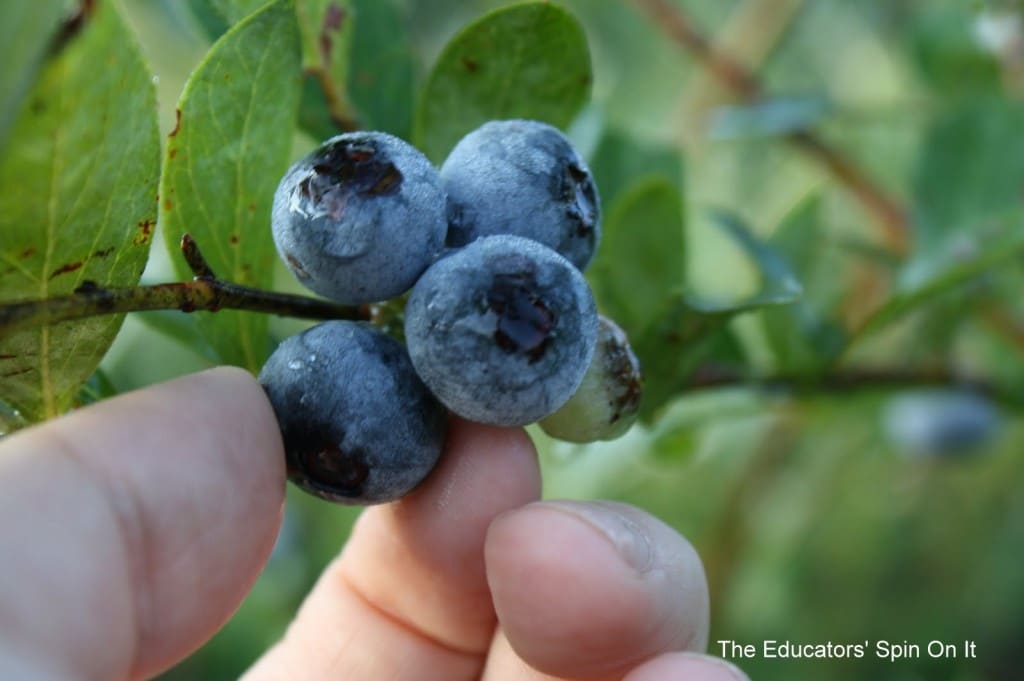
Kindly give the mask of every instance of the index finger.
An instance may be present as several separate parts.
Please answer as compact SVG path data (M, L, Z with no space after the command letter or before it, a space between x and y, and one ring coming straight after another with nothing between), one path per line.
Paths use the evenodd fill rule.
M272 547L280 521L284 488L284 455L273 412L259 384L243 370L221 368L118 397L5 438L0 447L0 552L4 577L0 585L0 678L25 678L27 668L40 678L136 678L156 673L198 647L230 616L257 576Z
M394 503L369 508L361 516L341 556L326 570L302 607L284 639L251 669L246 679L319 679L323 678L415 680L443 679L447 681L478 678L496 622L484 564L484 544L490 522L499 514L540 497L540 475L534 448L524 430L485 426L455 419L437 469L410 495Z

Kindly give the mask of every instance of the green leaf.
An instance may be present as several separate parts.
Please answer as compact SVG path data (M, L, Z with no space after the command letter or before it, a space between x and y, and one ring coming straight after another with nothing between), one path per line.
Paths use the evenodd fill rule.
M639 418L647 422L652 421L662 407L684 389L696 370L705 363L736 365L742 356L742 351L726 325L735 315L769 306L791 304L802 296L802 286L785 261L771 246L754 235L738 218L721 211L714 211L713 220L749 257L760 273L762 284L759 292L736 300L712 300L684 292L678 292L664 300L653 319L634 346L645 375L644 395Z
M982 219L1019 207L1024 177L1024 103L997 96L968 98L939 117L927 134L914 179L915 204L920 216L916 233L919 249L941 248L944 241L973 227Z
M106 286L135 286L146 263L155 217L160 145L153 80L113 3L100 3L76 35L42 71L12 129L11 143L0 161L0 300L49 297L69 293L87 280ZM58 414L70 407L82 383L92 374L119 329L124 316L105 316L79 322L22 331L0 342L0 398L32 422Z
M711 354L717 343L727 332L726 325L732 316L731 312L705 313L694 309L684 293L677 293L663 303L653 322L634 344L634 349L640 361L645 379L639 419L650 424L661 408L683 389L700 364Z
M764 399L759 393L747 391L731 391L727 392L704 392L677 403L650 429L648 454L657 460L667 463L679 463L688 459L697 451L701 437L708 428L716 425L753 417L763 413L765 408Z
M711 314L725 313L732 314L748 311L771 305L786 305L799 299L803 293L802 285L785 260L773 247L753 234L736 215L720 210L716 210L711 213L714 223L721 229L749 256L761 275L761 290L756 294L736 300L723 301L691 296L689 302L696 310Z
M30 425L30 422L18 411L4 402L0 401L0 436L3 436Z
M0 62L3 66L0 70L0 149L3 148L10 125L14 122L21 101L31 86L48 48L70 6L69 0L40 0L35 2L7 2L0 4Z
M175 251L183 232L192 234L218 277L245 285L266 288L271 284L275 253L270 230L270 216L273 193L288 164L300 90L300 40L292 0L280 0L239 22L215 44L190 78L179 103L179 124L168 139L161 182L160 218L170 249ZM200 329L224 361L256 370L267 354L267 320L264 316L245 312L223 311L200 319ZM182 277L191 275L184 262L175 261Z
M789 305L767 307L760 313L768 344L774 355L779 370L799 374L814 374L824 369L841 351L845 342L845 332L838 321L828 315L842 295L842 277L836 275L842 268L842 252L827 242L820 215L820 197L816 192L795 207L775 231L770 242L792 267L807 287L806 296Z
M208 0L216 10L229 24L234 24L254 13L262 7L267 4L267 0Z
M902 276L896 292L865 321L848 343L847 348L876 334L913 311L936 298L954 291L973 279L1012 262L1024 255L1024 235L1019 218L1011 225L977 234L971 242L964 242L954 246L941 258L930 257L909 263Z
M212 363L216 363L218 358L216 352L212 349L200 330L197 315L189 314L182 314L176 310L137 312L135 318L142 322L150 329L168 338L193 351L203 358Z
M600 190L602 209L609 215L621 194L635 184L638 179L653 176L664 178L673 188L681 188L683 184L683 167L681 154L676 148L661 146L638 140L618 129L608 129L601 138L590 162L589 167Z
M353 22L351 0L293 0L301 38L303 80L298 118L298 125L317 140L326 139L342 131L358 127L346 87L348 79ZM250 15L266 4L267 0L188 0L193 16L211 39L217 39L232 25Z
M393 0L351 0L355 15L355 29L352 34L351 53L348 86L350 95L364 128L385 131L405 139L411 137L414 102L414 60L407 21Z
M670 292L682 288L685 275L685 252L682 198L676 188L667 180L657 177L649 177L639 181L623 193L604 222L601 244L587 274L602 312L615 320L631 338L636 338L649 325Z
M918 11L916 20L907 27L910 52L923 79L935 92L945 96L976 96L981 93L998 91L1002 86L998 61L984 51L972 28L976 27L978 8L972 3L952 2L922 4Z
M186 0L188 8L206 37L211 40L215 40L228 30L230 26L226 16L215 6L216 0ZM166 3L178 2L181 0L162 0Z
M566 128L588 99L592 80L590 58L585 33L576 18L556 5L545 2L525 2L488 13L465 27L446 45L433 69L421 94L417 110L414 139L427 156L439 163L460 138L489 120L519 118L540 120L561 128Z
M115 396L119 392L107 374L101 368L97 368L81 388L76 402L81 405L87 405Z

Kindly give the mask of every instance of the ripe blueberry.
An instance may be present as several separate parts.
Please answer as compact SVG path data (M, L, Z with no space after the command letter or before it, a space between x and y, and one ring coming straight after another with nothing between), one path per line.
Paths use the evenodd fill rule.
M273 407L283 435L289 478L305 490L324 499L347 504L370 504L392 501L411 491L433 469L445 441L446 413L417 376L401 343L368 326L353 322L333 321L320 324L282 342L264 365L259 377Z
M466 135L454 148L442 166L440 173L448 198L448 232L445 244L450 247L461 247L482 236L501 234L514 234L538 241L560 253L582 271L590 261L600 239L600 210L597 189L587 166L566 137L556 128L535 120L491 121Z
M550 436L567 441L581 443L615 439L626 432L635 420L639 408L642 391L642 376L639 362L630 345L627 336L614 322L603 316L599 316L600 324L597 343L593 357L581 384L569 401L554 413L540 421L539 425Z
M273 204L272 229L278 251L298 280L315 292L347 305L386 300L407 291L442 248L446 230L445 197L436 170L418 150L396 137L378 132L357 132L335 136L292 166L278 185Z
M979 395L970 392L937 389L908 392L890 400L885 409L883 420L884 432L891 443L906 453L921 456L949 456L971 452L991 438L1000 423L1000 416L990 401Z
M517 236L501 235L482 238L442 258L427 270L413 288L405 310L405 332L412 363L428 387L450 410L471 421L508 426L529 424L552 413L569 399L583 378L596 344L598 323L594 300L584 278L572 264L550 249L534 241Z

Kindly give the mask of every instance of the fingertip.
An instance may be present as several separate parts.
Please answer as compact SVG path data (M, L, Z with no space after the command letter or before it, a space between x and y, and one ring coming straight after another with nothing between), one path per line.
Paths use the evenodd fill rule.
M492 523L484 549L488 579L500 624L512 647L527 663L548 674L599 679L625 670L659 652L685 649L702 650L706 643L708 611L706 582L700 562L692 548L681 536L648 514L620 503L540 502L503 514Z
M623 681L749 681L749 677L734 665L720 658L692 652L665 653L640 665L623 678Z
M536 449L525 429L494 426L476 423L452 415L442 457L437 466L422 484L392 507L396 512L409 514L436 513L454 504L462 508L487 508L489 519L494 513L488 500L497 497L513 497L526 503L539 497L541 483ZM478 485L466 485L467 479L481 478Z

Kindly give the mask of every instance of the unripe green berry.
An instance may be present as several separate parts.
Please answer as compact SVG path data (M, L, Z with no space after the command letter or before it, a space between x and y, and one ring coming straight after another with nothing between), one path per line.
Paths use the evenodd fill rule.
M539 423L545 433L558 439L579 443L614 439L624 434L636 419L642 394L642 374L639 362L630 346L627 336L614 322L603 316L599 316L598 340L593 357L580 386L567 403Z

